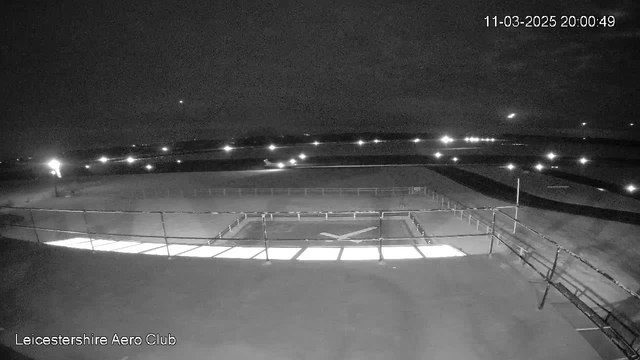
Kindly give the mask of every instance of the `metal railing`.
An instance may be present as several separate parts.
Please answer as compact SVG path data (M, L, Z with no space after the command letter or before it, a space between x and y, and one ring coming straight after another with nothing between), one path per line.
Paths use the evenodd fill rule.
M428 195L429 191L427 188L420 186L414 187L371 187L349 188L191 188L187 189L183 188L149 188L122 190L96 190L86 189L75 192L76 195L105 195L138 198L172 198L176 197L189 198L223 196L274 196L278 195L297 196L328 196L332 195L381 196L422 195Z

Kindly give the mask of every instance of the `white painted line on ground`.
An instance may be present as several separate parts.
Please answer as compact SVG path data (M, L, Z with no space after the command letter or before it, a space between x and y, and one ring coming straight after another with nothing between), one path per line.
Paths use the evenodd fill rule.
M196 245L178 244L170 244L169 247L169 252L171 256L176 256L184 252L186 252L195 248L199 246Z
M416 248L412 246L399 246L397 247L383 247L382 251L384 259L392 260L399 259L423 259L422 255L418 252Z
M114 250L114 252L127 253L142 253L149 250L157 248L164 245L157 243L140 243L140 244L129 247Z
M294 258L297 253L302 249L298 247L294 248L268 248L269 256L269 260L290 260ZM266 260L266 255L265 251L263 251L257 255L252 259Z
M136 242L120 241L115 241L115 242L100 246L95 248L96 251L110 251L140 244L140 243Z
M302 254L298 256L297 260L337 260L340 252L341 248L326 248L310 247L305 250Z
M162 246L149 251L142 253L145 255L152 255L165 256L169 256L168 254L166 245L164 245L158 244Z
M339 260L379 260L379 255L377 247L345 247Z
M418 248L425 258L431 258L452 257L467 256L463 252L448 245L424 245L422 246L418 246Z
M89 238L88 238L76 237L78 238L74 238L63 240L59 240L47 242L45 244L49 245L60 246L67 246L81 243L90 241L89 240Z
M237 246L227 251L215 256L215 258L222 258L245 259L250 259L259 253L264 250L264 248L254 247L245 247Z
M189 251L176 255L177 256L194 257L205 258L209 258L229 249L231 247L215 246L210 246L204 245Z
M323 232L319 234L322 235L334 238L338 240L338 241L343 240L349 239L352 236L356 235L376 229L378 227L371 227L341 235L337 235L330 233Z

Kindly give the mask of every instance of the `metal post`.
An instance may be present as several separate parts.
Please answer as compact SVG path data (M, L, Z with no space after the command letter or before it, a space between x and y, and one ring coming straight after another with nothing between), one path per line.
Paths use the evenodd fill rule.
M479 231L479 219L477 219L477 224L476 231Z
M494 208L493 211L492 219L491 232L491 238L489 255L492 255L492 253L494 245L495 227L496 210Z
M31 217L32 223L32 227L34 231L37 241L38 244L41 244L41 242L39 238L39 236L36 229L35 222L31 209L29 209L30 219Z
M165 224L164 219L163 212L160 212L161 218L161 222L163 231L163 235L165 242L165 243L167 250L168 259L171 259L171 256L169 250L169 246L167 237Z
M254 196L257 196L257 188L254 188Z
M559 256L560 249L558 246L557 248L555 257L554 262L550 271L548 274L546 281L547 282L544 294L540 304L538 308L538 310L542 310L544 306L549 290L552 280L553 276L554 276Z
M441 207L442 208L444 208L444 199L445 201L444 196L442 196Z
M322 194L324 197L324 188L322 188Z
M271 194L273 197L274 193L273 188L271 188Z
M86 210L83 210L83 219L84 217L86 231L90 241L92 251L95 251L93 242L87 218Z
M268 250L268 240L266 227L266 223L265 214L262 214L262 228L263 232L262 235L264 243L265 251L266 263L270 263L270 260Z
M451 206L449 198L447 201L448 203L448 207L446 207L450 209L451 207Z
M357 188L357 193L358 197L360 194L360 190L361 189Z
M518 214L519 203L520 193L520 178L518 178L517 181L517 188L516 201L515 218L513 231L514 235L516 233Z
M297 216L299 222L300 220L300 214L298 211Z
M307 188L305 188L305 196L307 196Z

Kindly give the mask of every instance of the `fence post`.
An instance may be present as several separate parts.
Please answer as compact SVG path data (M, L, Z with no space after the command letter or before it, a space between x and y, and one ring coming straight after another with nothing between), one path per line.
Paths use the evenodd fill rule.
M360 194L360 190L361 189L357 188L357 193L358 197Z
M558 260L560 249L560 247L557 247L555 258L551 269L546 279L547 284L540 304L538 308L538 310L542 310L543 308L548 294L552 279L554 275Z
M442 208L444 209L444 200L445 200L444 196L442 196L441 207Z
M39 244L40 246L41 242L39 236L36 229L35 222L31 209L29 209L30 219L31 217L32 223L32 227L34 231L38 245Z
M494 207L492 217L491 233L490 237L491 235L490 249L489 254L491 257L493 249L494 245L495 227L495 225L496 211Z
M305 188L305 196L307 196L307 188Z
M162 226L163 234L164 239L167 250L168 259L171 260L171 256L170 254L168 241L167 237L165 224L164 219L163 212L160 212L161 218L161 222Z
M262 217L262 235L264 243L265 250L266 264L270 264L270 260L268 250L268 239L266 227L266 223L265 214L263 213L261 217Z
M87 219L86 210L83 210L83 217L85 222L85 226L90 242L92 251L96 251L95 250L91 234L89 226Z
M257 196L257 188L254 188L254 196Z

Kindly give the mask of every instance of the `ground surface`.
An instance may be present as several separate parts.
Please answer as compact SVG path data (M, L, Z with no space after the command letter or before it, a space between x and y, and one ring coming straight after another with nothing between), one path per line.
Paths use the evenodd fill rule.
M4 309L1 320L6 331L0 333L3 343L15 344L14 334L83 334L132 336L153 333L174 335L178 343L173 347L146 346L20 347L20 351L35 358L60 359L177 359L551 359L600 359L598 355L550 306L542 311L536 310L536 300L528 283L506 265L484 256L459 259L389 262L384 266L336 262L275 262L270 266L235 260L176 259L170 262L163 258L107 253L88 254L84 251L49 247L39 248L29 243L2 240L2 271L11 274L0 279Z
M186 174L179 174L174 177L163 174L158 178L143 176L128 178L99 186L122 190L133 185L164 187L168 184L177 187L288 187L316 187L427 186L471 206L496 206L509 204L483 196L423 167L407 168L322 169L286 171L260 171L248 174L240 173L224 173L196 174L193 178ZM350 198L294 197L290 198L276 197L181 199L119 199L95 196L82 196L65 199L55 199L36 204L44 207L110 209L211 211L215 210L264 211L347 210L429 208L437 207L439 201L416 197L373 197ZM640 271L636 264L640 262L640 254L637 244L637 236L640 232L636 226L536 209L520 208L519 218L595 264L634 290L639 288ZM591 290L589 295L598 294L607 305L623 311L632 319L640 317L640 311L633 303L628 301L628 295L603 284L593 272L586 271L575 263L563 259L559 267L561 276ZM531 243L540 256L553 255L553 249L538 238L519 229L518 235ZM477 233L484 243L472 242L478 253L485 253L488 246L487 237L479 235L487 231L469 221L464 229L464 233ZM148 231L158 231L157 227L141 226L146 223L129 219L123 222L123 230ZM442 235L456 234L459 228L444 226L426 227L427 233ZM183 220L175 222L190 224L177 232L198 231L208 220L194 220L190 223ZM498 224L503 230L511 228L513 223L504 218L498 217ZM478 212L473 215L490 223L492 214ZM450 218L433 218L430 224L454 221ZM189 275L195 279L200 278L201 272ZM33 232L23 231L26 236L33 236ZM82 223L75 219L77 225L81 228ZM447 239L439 239L438 242L446 243ZM477 252L464 251L470 255ZM207 231L215 232L213 228Z

